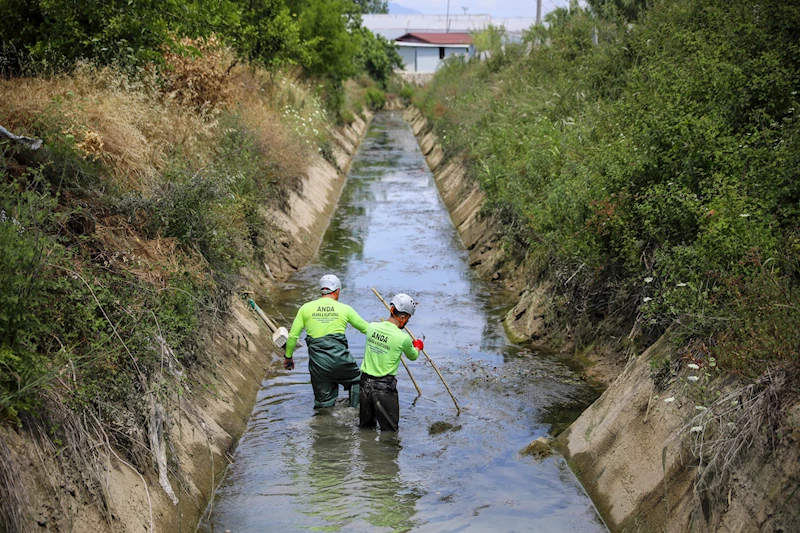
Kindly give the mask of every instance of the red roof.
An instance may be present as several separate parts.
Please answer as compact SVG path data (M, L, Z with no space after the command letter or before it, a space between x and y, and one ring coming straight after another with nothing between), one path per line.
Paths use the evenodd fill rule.
M439 45L468 45L473 43L472 37L467 33L408 33L396 39L398 42L421 43Z

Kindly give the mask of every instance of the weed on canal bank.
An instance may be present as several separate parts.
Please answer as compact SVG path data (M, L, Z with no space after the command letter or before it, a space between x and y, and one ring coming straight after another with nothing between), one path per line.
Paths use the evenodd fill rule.
M800 49L794 45L800 11L782 2L764 2L761 11L728 2L656 2L636 20L582 9L558 10L549 15L547 28L531 29L523 43L496 49L486 61L452 59L414 99L431 121L447 153L462 155L487 197L486 208L503 222L508 249L526 263L530 284L550 280L561 325L583 324L572 332L578 348L600 335L633 340L638 352L672 326L680 346L703 346L694 357L714 356L722 369L754 380L769 367L798 363L797 347L800 343L800 235L798 231L800 128L798 121Z

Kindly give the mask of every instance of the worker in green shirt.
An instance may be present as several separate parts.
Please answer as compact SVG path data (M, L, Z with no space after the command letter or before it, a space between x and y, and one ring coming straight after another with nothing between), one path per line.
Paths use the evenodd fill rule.
M399 405L396 376L401 357L404 353L409 360L416 360L424 346L423 341L418 339L412 341L410 335L403 330L415 311L416 303L408 294L399 293L390 300L390 318L386 321L369 323L366 332L367 338L364 358L361 366L360 397L360 427L380 426L381 430L397 431L399 423Z
M286 345L284 367L288 370L294 369L293 353L301 332L305 328L309 357L309 369L314 396L314 408L332 407L338 397L339 383L349 392L349 402L351 407L358 407L360 371L349 350L345 330L348 323L362 333L366 333L368 323L360 317L352 307L338 301L341 289L341 282L336 275L324 275L320 280L321 298L306 303L299 309L291 327Z

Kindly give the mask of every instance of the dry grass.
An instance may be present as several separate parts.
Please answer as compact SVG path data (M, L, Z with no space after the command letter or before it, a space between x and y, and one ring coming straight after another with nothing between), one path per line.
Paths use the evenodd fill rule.
M197 283L204 281L207 263L199 253L179 249L179 244L176 238L162 238L146 239L137 234L133 227L125 221L123 217L115 216L106 219L96 225L94 236L102 245L106 252L106 259L115 270L128 272L140 279L156 287L165 288L172 277L176 275L188 275Z
M208 146L216 127L216 122L196 113L188 112L186 107L163 99L143 84L134 83L120 73L108 68L98 69L90 65L80 65L73 75L50 78L20 78L0 81L0 93L14 97L0 99L0 123L14 132L48 138L60 134L73 136L77 146L89 158L102 161L110 171L113 182L126 190L149 191L156 185L159 175L176 149L196 160L197 165L204 165L210 156Z
M686 423L672 439L685 435L692 435L691 447L693 455L699 459L700 463L695 484L695 494L700 502L704 499L723 503L730 497L731 481L746 454L766 457L778 448L787 433L785 426L788 409L800 399L800 390L796 385L800 376L800 367L790 363L779 368L768 370L755 382L735 388L720 396L716 401Z
M6 444L2 434L0 434L0 523L0 528L7 533L26 533L31 530L29 523L24 512L25 488L21 481L19 468L11 451Z
M218 108L230 98L229 70L238 63L231 51L221 46L214 36L205 41L185 38L180 42L184 48L198 50L196 54L183 54L169 53L165 54L166 68L163 72L163 89L168 99L192 106L201 113Z
M218 160L217 140L224 134L219 117L228 112L237 118L223 122L245 130L247 138L254 139L265 183L278 205L288 189L297 189L312 157L328 137L328 122L316 87L300 79L300 72L290 71L275 73L233 61L233 55L212 38L206 42L183 42L203 52L199 57L167 55L168 64L161 76L151 73L134 80L113 69L80 64L70 76L0 80L0 94L12 96L0 98L0 123L14 133L44 138L46 143L73 138L75 147L88 160L101 162L104 181L123 193L136 193L148 198L164 190L170 173L165 171L177 163L183 172L203 172ZM160 287L177 271L198 275L207 266L200 255L178 249L175 239L146 239L126 221L97 213L98 224L93 236L102 244L108 262ZM227 213L229 226L245 227L240 213ZM264 205L265 214L272 207Z
M54 135L70 135L87 159L101 161L110 174L109 179L124 190L137 191L147 195L157 187L162 172L176 154L198 170L213 161L215 136L220 133L216 118L221 111L237 112L258 140L262 154L274 164L276 172L293 183L304 173L309 157L327 137L327 119L313 87L299 80L298 73L292 71L274 74L254 67L233 62L231 54L212 40L204 44L192 43L205 54L201 57L170 55L161 85L152 73L144 82L132 81L121 73L110 68L96 68L88 64L79 65L74 74L47 78L19 78L0 81L0 94L12 96L0 99L0 124L15 133L52 139Z
M281 108L288 105L283 82L286 78L277 79L265 71L245 66L238 66L231 70L229 98L227 104L230 110L238 112L247 128L256 138L260 150L266 159L273 162L277 174L286 178L288 186L294 186L306 170L309 156L312 152L311 140L301 132L292 127L292 122ZM300 99L299 102L305 103L306 99Z

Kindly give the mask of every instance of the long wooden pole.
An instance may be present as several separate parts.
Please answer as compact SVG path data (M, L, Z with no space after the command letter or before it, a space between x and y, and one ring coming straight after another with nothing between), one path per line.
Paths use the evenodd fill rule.
M427 353L423 348L422 352L430 363L441 380L454 403L457 410L457 414L460 415L461 411L460 407L456 399L439 370ZM373 293L377 296L387 309L391 311L391 307L389 305L378 292L375 288L372 288ZM411 336L412 340L416 340L416 338L407 327L403 329Z
M422 394L420 389L416 381L411 373L409 368L407 364L401 355L400 362L402 363L408 374L417 391L419 396L423 395ZM385 319L381 319L382 323Z

